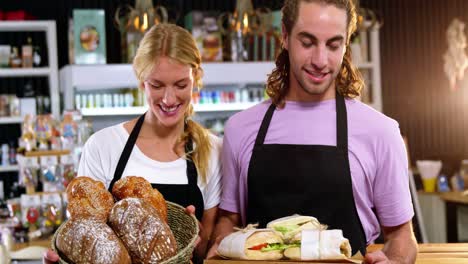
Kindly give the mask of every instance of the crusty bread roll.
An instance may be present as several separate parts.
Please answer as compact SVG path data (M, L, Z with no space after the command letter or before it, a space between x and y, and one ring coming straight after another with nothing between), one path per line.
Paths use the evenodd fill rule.
M162 219L167 223L167 206L164 198L162 194L157 190L152 188L151 184L147 180L142 177L134 176L128 176L122 178L115 183L112 189L112 193L117 200L121 200L125 198L140 198L154 206L157 211Z
M111 211L109 218L109 224L124 244L129 252L133 263L159 263L177 254L177 246L176 241L169 226L160 217L155 208L151 205L138 198L125 198L115 204Z
M107 190L101 181L97 181L83 175L82 177L78 177L72 180L67 187L68 208L67 208L70 213L72 218L92 218L101 220L106 222L110 211L115 203L111 193Z
M60 230L56 238L56 247L67 260L70 263L114 264L124 264L131 263L130 257L126 249L123 244L110 227L106 223L96 219L85 218L83 219L69 219Z

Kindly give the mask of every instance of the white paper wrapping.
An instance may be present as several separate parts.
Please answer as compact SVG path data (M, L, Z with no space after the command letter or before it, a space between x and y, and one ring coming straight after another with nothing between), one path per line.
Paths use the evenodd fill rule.
M342 253L341 255L340 247L343 242L349 241L345 238L343 236L342 230L334 229L336 230L328 230L320 232L320 259L341 259L346 257Z
M271 232L271 229L253 229L245 231L238 231L231 234L225 237L221 242L217 250L219 255L223 257L231 258L236 259L247 259L247 256L245 254L245 243L248 237L257 232L264 232L266 231Z
M320 250L319 252L320 244L320 231L318 230L302 230L301 249L301 259L304 260L315 260L320 258Z

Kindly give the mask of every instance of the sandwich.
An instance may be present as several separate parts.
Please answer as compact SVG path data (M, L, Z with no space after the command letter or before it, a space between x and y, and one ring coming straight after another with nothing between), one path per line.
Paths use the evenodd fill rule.
M270 230L264 229L251 229L246 231L238 231L227 236L221 241L218 249L218 254L222 257L237 259L254 260L277 260L283 257L284 244L280 235Z
M342 230L334 229L336 230L304 230L293 237L292 241L294 246L285 249L284 256L293 260L310 260L339 259L343 259L351 257L351 247L348 239L344 238L343 235Z
M272 221L267 224L267 228L274 230L279 233L282 238L287 242L291 242L294 236L301 232L303 230L315 230L326 229L326 226L320 224L320 223L316 218L311 216L295 215L281 218Z

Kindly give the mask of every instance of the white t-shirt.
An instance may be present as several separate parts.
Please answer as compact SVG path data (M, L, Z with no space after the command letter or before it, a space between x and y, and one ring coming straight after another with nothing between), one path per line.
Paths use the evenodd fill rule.
M129 134L121 123L101 130L92 135L85 144L80 161L78 171L78 176L87 176L103 182L108 187L113 178L118 161L128 138ZM188 179L186 173L187 166L186 160L182 158L169 162L162 162L151 159L147 156L135 145L133 149L123 173L121 177L130 176L141 176L151 183L164 184L188 184ZM221 169L220 156L222 144L222 140L210 133L209 137L212 147L210 155L210 161L207 172L206 182L203 182L199 174L197 184L203 196L205 210L212 208L218 205L220 201L221 189Z

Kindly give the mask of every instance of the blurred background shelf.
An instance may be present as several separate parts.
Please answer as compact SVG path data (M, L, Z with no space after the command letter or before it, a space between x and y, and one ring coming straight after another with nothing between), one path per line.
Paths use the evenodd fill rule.
M16 116L14 117L0 117L0 124L18 124L22 123L23 119L21 116Z
M98 108L85 108L81 109L82 116L127 116L138 115L143 114L149 107L143 106L141 107L120 107ZM249 102L247 103L229 103L207 104L194 104L194 110L196 113L205 112L214 112L237 111L241 111L253 106L259 102Z
M14 172L19 170L19 166L17 165L6 165L4 166L0 166L0 172Z
M42 67L44 68L27 68L7 69L0 69L0 77L18 77L37 76L49 76L52 72L51 68L47 67Z

